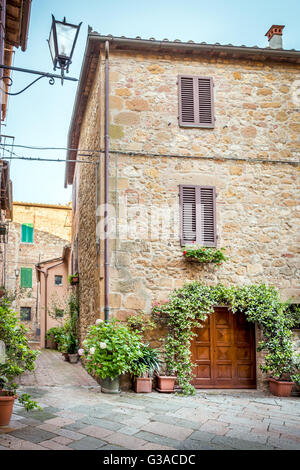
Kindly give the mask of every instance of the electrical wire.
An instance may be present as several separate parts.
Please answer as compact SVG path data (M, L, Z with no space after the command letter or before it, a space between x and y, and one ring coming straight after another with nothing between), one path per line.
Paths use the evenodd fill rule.
M66 159L65 158L61 159L45 158L35 157L25 157L17 154L11 150L8 150L4 148L2 144L0 144L0 148L4 151L10 154L11 155L6 159L11 160L22 160L37 161L41 161L50 162L48 161L66 163ZM68 160L68 162L83 163L87 163L98 164L98 160L97 162L88 160ZM92 157L92 155L90 154L78 154L78 156L83 156ZM13 153L14 157L12 156L11 156Z

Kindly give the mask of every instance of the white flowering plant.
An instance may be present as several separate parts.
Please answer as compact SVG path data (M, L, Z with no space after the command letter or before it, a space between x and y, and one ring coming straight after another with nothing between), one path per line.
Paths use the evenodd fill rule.
M142 354L142 346L141 337L139 333L131 331L127 326L121 324L114 319L109 322L103 322L96 321L95 325L90 326L86 337L83 343L83 347L78 351L79 355L85 358L85 363L87 371L96 378L104 379L108 377L113 379L122 374L128 372L132 373L133 366Z

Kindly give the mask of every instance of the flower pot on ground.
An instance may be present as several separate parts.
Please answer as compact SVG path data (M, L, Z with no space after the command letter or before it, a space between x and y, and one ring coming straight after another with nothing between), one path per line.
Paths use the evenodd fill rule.
M59 349L59 345L61 345L62 344L65 333L63 325L59 327L53 327L48 330L46 335L47 347L47 348L54 349Z
M73 364L78 362L79 356L76 352L75 354L68 354L68 359L70 363L74 363Z
M0 426L6 426L9 424L11 417L15 400L18 396L14 396L8 395L8 392L2 392L4 391L0 392Z
M161 375L157 375L157 386L156 390L160 392L165 392L165 393L169 392L170 393L174 391L175 382L176 380L176 376L167 375L163 376Z
M132 374L135 376L134 387L135 392L140 393L148 393L152 391L152 376L155 371L158 372L160 367L158 351L156 349L150 348L148 344L146 345L142 345L141 349L141 353L138 359L133 363L132 368Z
M152 391L152 377L135 377L134 386L134 391L137 393L151 393Z
M83 342L82 349L79 349L78 353L85 358L85 367L90 374L97 379L100 379L103 393L112 393L108 391L113 389L113 393L116 393L115 381L118 381L121 375L132 371L132 364L141 354L141 346L140 335L136 332L131 331L128 327L113 319L109 322L105 322L98 318L96 325L90 326L86 338Z
M289 397L291 394L292 388L294 387L295 383L290 381L282 381L271 378L268 379L269 385L270 393L275 396L282 397Z
M118 376L112 379L108 377L104 379L100 379L101 391L102 393L115 394L119 394L120 392L120 376Z

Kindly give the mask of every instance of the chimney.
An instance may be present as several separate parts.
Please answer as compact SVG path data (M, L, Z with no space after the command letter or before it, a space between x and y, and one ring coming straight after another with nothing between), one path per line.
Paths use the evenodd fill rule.
M282 32L285 26L283 25L272 25L271 27L265 35L266 36L268 37L269 45L270 48L275 49L281 49L283 48L282 39Z

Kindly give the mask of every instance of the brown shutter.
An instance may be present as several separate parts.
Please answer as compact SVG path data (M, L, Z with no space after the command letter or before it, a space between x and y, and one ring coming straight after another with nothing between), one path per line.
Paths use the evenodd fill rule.
M180 190L181 241L181 245L190 244L194 242L203 246L209 246L213 247L217 245L216 222L216 192L215 187L203 186L181 185Z
M181 224L181 244L183 245L191 243L196 240L196 186L180 186L180 202Z
M200 197L201 210L200 233L200 242L204 246L208 246L215 247L217 243L216 230L216 194L215 187L201 186L199 187Z
M185 127L196 127L213 128L214 126L213 86L213 81L212 77L186 76L179 76L178 80L179 90L179 125Z

